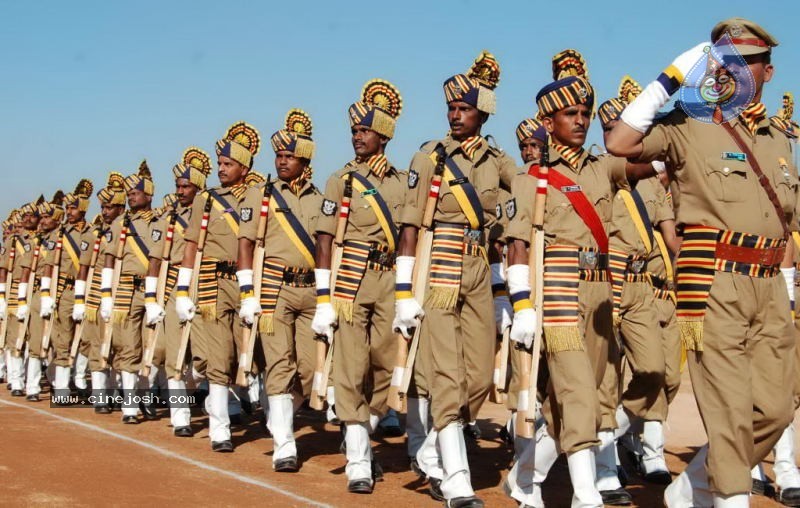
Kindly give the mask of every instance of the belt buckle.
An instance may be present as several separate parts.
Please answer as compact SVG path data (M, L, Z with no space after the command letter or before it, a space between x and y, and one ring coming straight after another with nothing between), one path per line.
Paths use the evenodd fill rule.
M775 259L779 250L771 248L765 248L760 251L759 256L759 264L766 267L775 265L777 263Z
M598 257L596 251L579 251L579 264L580 268L593 270L597 268L598 262Z
M464 233L464 237L467 242L474 245L481 243L482 230L467 228L465 226Z
M666 289L669 291L675 291L675 282L670 280L666 282Z
M631 268L631 271L636 274L641 274L645 265L645 260L641 259L634 259L636 260L631 260L629 264Z

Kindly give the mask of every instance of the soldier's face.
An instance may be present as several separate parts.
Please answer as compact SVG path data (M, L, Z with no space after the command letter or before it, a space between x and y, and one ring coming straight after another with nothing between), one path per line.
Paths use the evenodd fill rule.
M370 157L382 153L388 140L370 128L359 125L351 127L351 139L354 150L356 156L360 158Z
M604 143L607 144L607 140L610 133L619 122L618 118L609 122L603 126L603 133Z
M40 218L37 214L28 214L26 213L23 217L23 227L28 230L33 230L37 229L39 224Z
M554 137L556 143L572 147L582 147L585 142L591 118L591 114L589 108L583 104L572 106L558 111L552 115L544 118L543 123L549 134Z
M71 205L66 207L66 212L67 222L70 224L75 224L81 221L84 216L84 212L80 211L78 207L73 205Z
M46 232L49 232L55 229L58 225L58 221L51 215L43 215L41 218L39 223L40 229Z
M152 197L146 194L145 192L138 189L131 189L127 194L128 206L134 211L142 209L149 206L151 202Z
M747 63L755 82L756 94L754 100L760 100L762 90L765 83L770 81L774 73L774 68L767 57L768 53L763 53L761 54L744 56L746 64Z
M282 150L275 153L275 167L279 178L284 181L289 182L299 177L303 172L309 163L308 159L296 157L293 152L286 150Z
M539 161L541 157L541 148L543 144L542 142L536 139L529 137L519 143L519 147L522 160L526 164Z
M227 187L242 183L249 169L238 162L228 157L220 155L218 159L218 177L220 182L223 187Z
M189 179L184 178L176 179L176 190L175 192L179 203L183 206L189 206L191 205L198 190L196 186L189 181Z
M473 136L480 134L481 126L489 116L481 112L476 108L465 102L459 101L453 101L448 104L448 112L447 116L452 138L458 141L461 141Z
M104 224L111 224L117 217L121 215L124 209L123 205L107 204L101 204L101 214Z

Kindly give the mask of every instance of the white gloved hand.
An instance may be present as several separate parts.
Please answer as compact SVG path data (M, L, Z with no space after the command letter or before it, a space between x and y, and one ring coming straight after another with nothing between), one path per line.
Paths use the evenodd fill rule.
M311 327L315 334L325 336L329 344L332 344L333 338L333 328L336 321L336 315L332 305L330 302L325 302L316 304L316 311L311 324Z
M80 322L85 319L86 305L81 303L81 304L76 303L73 307L72 318L74 322Z
M16 315L18 321L24 321L27 316L29 312L29 307L26 303L24 304L22 304L22 303L18 305Z
M494 304L495 320L498 334L502 334L504 330L512 325L513 308L511 304L508 296L503 295L494 298Z
M17 296L19 304L17 310L16 316L19 321L23 321L27 316L29 312L29 307L27 303L27 296L28 282L22 282L18 285Z
M5 298L4 297L0 297L0 320L6 319L7 315L7 303Z
M162 306L155 302L146 302L145 305L146 316L145 317L146 324L149 326L154 326L161 322L165 316L165 312Z
M639 96L629 105L625 109L621 115L621 120L637 131L644 133L649 129L657 112L669 101L670 96L676 92L693 66L705 56L707 48L711 46L711 42L703 42L678 56L671 64L656 80L648 84Z
M252 295L241 300L240 305L239 316L249 327L256 320L257 316L261 314L261 309L260 302Z
M193 301L187 296L177 296L175 300L176 313L181 323L192 320L195 316L196 308Z
M107 323L111 321L113 310L113 299L109 296L105 296L101 298L99 313L102 320Z
M528 265L524 264L516 264L508 267L507 274L509 292L518 304L524 301L527 306L515 311L510 334L510 339L524 345L527 349L531 346L536 327L537 314L530 306L530 269Z
M40 312L39 314L41 318L49 318L52 314L55 308L55 300L50 296L41 296L40 301Z
M511 340L522 344L527 348L531 347L537 324L537 315L533 308L524 308L514 313L513 320L509 336Z
M412 337L414 329L420 326L422 317L424 317L424 311L415 298L402 298L395 301L395 315L392 326L394 330L400 332L407 340Z

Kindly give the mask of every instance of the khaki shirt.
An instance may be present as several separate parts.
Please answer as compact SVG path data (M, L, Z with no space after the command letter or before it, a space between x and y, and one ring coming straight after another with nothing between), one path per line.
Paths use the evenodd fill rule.
M417 227L421 225L436 163L435 149L439 143L443 144L447 156L453 160L475 189L484 212L485 230L488 236L497 221L496 211L500 186L509 189L518 169L512 158L497 148L490 147L486 141L475 153L472 160L468 159L461 148L460 143L447 136L444 140L427 142L413 157L410 166L408 182L408 190L400 219L401 223ZM435 221L468 225L469 223L449 185L446 178L443 178L434 216Z
M669 159L680 195L680 206L676 208L678 225L700 225L775 238L784 236L774 208L747 161L736 160L725 153L740 154L738 146L722 126L698 121L688 117L683 111L676 109L655 124L643 140L642 161ZM795 201L798 184L797 169L793 166L789 140L784 133L771 126L769 120L764 119L754 137L738 118L729 122L745 141L757 159L762 170L777 194L791 229L796 230L798 226L794 216ZM778 166L781 157L788 165L785 171Z
M180 266L185 252L185 234L191 218L192 212L192 206L183 206L179 204L175 210L176 218L174 226L173 239L169 254L169 264L175 266ZM152 248L150 253L150 257L162 260L164 246L172 214L171 207L167 212L163 214L152 224L151 231L151 242Z
M122 258L122 264L121 273L143 277L146 276L149 265L149 254L152 249L151 241L150 226L153 219L152 212L148 211L130 212L130 227L128 231ZM107 241L104 254L109 254L116 257L119 239L125 214L123 214L113 222L110 229L111 237ZM138 237L142 241L138 242L134 237Z
M100 235L100 242L97 259L94 267L96 271L101 271L105 263L104 255L108 248L109 242L112 236L109 225L103 223L100 225L89 228L83 235L82 241L87 242L88 246L86 250L81 252L80 265L90 266L93 251L96 240Z
M551 158L551 167L580 186L582 191L594 206L607 234L610 230L612 215L612 199L618 189L628 187L625 171L626 159L605 155L597 157L584 152L579 161L577 171L568 165L553 147L549 151ZM547 192L544 221L545 245L567 245L575 247L599 247L588 227L574 209L566 194L550 185ZM517 239L529 242L531 237L534 202L538 180L526 172L516 177L512 186L512 199L506 206L510 220L506 235L509 240Z
M6 255L3 261L6 269L8 266L8 249L15 248L15 255L12 276L13 280L21 281L23 269L31 268L34 247L32 237L26 232L20 235L15 235L9 240Z
M43 234L39 240L39 256L36 269L36 277L40 278L44 276L50 277L52 272L53 255L58 241L59 228Z
M612 220L609 230L609 247L622 252L627 255L646 256L658 253L658 247L654 239L652 243L652 251L648 251L621 194L617 193L614 200L612 210ZM674 220L674 214L667 201L666 192L656 177L651 177L637 182L636 189L641 197L647 212L647 217L641 217L646 224L648 220L654 229L662 222L668 220Z
M93 245L85 240L85 233L91 230L91 225L85 222L75 225L65 225L64 229L60 262L59 267L59 276L75 279L77 277L80 266L80 259L83 253L87 252L91 253ZM55 262L55 253L52 252L46 256L46 263L49 269L52 270L52 266ZM56 230L51 236L48 242L58 242L60 235L60 231ZM42 263L41 257L38 263Z
M277 214L283 214L274 198L270 202L270 210L267 217L265 240L265 259L290 267L309 269L315 268L301 253L278 220ZM322 202L322 196L315 186L309 181L304 184L300 192L299 196L294 193L287 182L279 180L274 182L272 192L279 191L291 212L297 219L310 238L315 241L315 233ZM265 184L261 183L246 192L242 205L242 209L247 208L253 210L246 222L243 217L240 227L239 237L255 242L256 240L261 207ZM313 249L310 254L314 257Z
M351 163L334 173L328 180L316 229L319 232L335 236L340 204L344 195L345 177L352 170L363 176L377 189L392 215L390 219L399 227L402 208L406 199L408 184L407 174L396 169L390 164L383 178L379 179L365 163ZM378 220L376 213L366 199L354 188L350 206L350 210L344 240L374 242L387 247L387 237Z
M229 188L217 187L212 189L232 207L224 210L217 206L211 206L206 241L203 252L203 257L225 262L236 262L238 249L238 233L239 227L237 218L240 212L241 204L232 193ZM207 191L196 194L192 207L193 211L184 237L186 241L198 243L201 226L203 211L208 199L212 199ZM250 210L250 215L254 214L256 210Z

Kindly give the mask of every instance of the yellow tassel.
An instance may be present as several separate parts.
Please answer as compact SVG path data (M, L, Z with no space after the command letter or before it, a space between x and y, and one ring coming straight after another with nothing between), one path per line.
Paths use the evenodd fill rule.
M334 298L332 302L336 316L343 319L348 323L353 323L353 313L354 307L352 301L348 301L338 298Z
M428 304L433 308L450 309L455 308L459 294L459 287L448 288L450 287L431 287L429 295L426 299Z
M97 309L86 309L85 318L86 321L90 323L96 323L97 321Z
M619 329L620 328L622 319L621 318L617 312L612 313L613 325L615 329Z
M583 351L584 349L582 334L577 326L552 326L544 328L546 352L551 353L555 353L567 351Z
M272 313L270 314L262 314L259 318L259 323L258 327L260 333L270 335L274 335L274 314Z
M203 304L199 306L199 311L204 320L208 320L217 319L217 309L216 304Z
M679 325L682 345L687 351L703 351L703 321L679 321Z
M116 324L120 324L124 322L128 315L128 311L126 311L114 310L112 314L112 323Z

